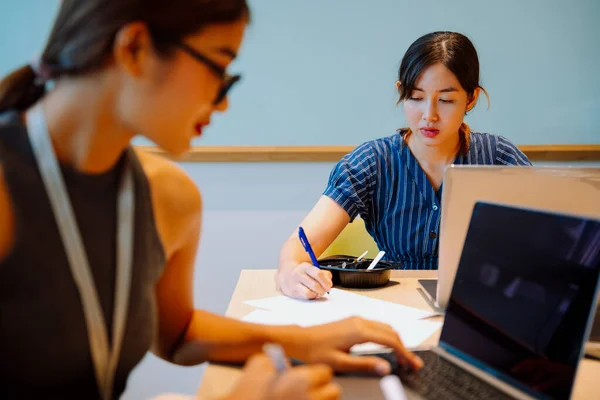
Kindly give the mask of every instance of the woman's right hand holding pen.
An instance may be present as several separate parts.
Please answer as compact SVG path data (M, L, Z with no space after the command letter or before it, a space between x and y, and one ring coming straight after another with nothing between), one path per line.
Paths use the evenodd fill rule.
M314 299L322 296L326 293L330 291L333 285L331 271L323 270L307 262L303 262L294 266L290 266L283 271L280 271L278 278L277 278L280 290L287 296L302 299Z
M328 293L333 285L332 280L332 274L328 271L324 271L320 269L318 260L315 254L307 236L302 226L298 227L298 241L302 246L307 255L310 257L311 263L305 262L301 262L295 266L293 261L289 261L287 266L279 270L282 274L277 277L281 291L288 296L303 299L314 299Z
M278 288L287 296L303 299L316 299L332 289L332 276L329 271L318 268L318 257L327 249L349 223L350 218L346 211L333 200L327 196L323 196L282 247L279 258L279 266L277 278Z

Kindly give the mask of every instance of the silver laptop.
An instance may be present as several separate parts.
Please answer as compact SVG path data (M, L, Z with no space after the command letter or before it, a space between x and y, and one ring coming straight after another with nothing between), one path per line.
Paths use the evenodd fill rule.
M591 329L593 308L598 299L600 270L600 220L501 205L478 202L474 207L450 297L438 346L426 351L416 352L425 360L425 367L417 373L396 369L409 399L568 399L571 394L583 347Z
M478 201L483 201L579 215L600 218L600 168L546 167L516 167L452 165L446 171L442 191L442 210L440 232L438 279L435 299L437 306L444 309L447 305L474 204Z

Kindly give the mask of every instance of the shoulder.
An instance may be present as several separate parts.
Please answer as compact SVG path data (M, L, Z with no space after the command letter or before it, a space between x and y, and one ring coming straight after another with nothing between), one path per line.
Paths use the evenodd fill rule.
M378 172L382 170L383 166L387 165L394 152L394 148L398 148L398 142L402 140L399 135L395 135L376 139L364 142L342 157L333 168L330 175L330 184L333 182L350 182L354 185L363 185L369 183L374 184L377 179Z
M202 197L195 183L182 168L163 156L139 149L134 149L149 183L153 206L158 230L168 255L182 245L188 235L192 230L199 229L202 207Z
M519 149L517 145L507 138L501 135L487 133L471 132L471 145L478 153L489 153L489 157L491 158L493 164L510 165L516 165L529 166L531 163L526 155Z
M394 147L400 139L398 134L392 136L380 138L364 142L345 155L335 164L330 173L328 185L336 187L343 186L351 186L355 188L366 187L371 187L375 185L377 181L378 174L387 163L393 152Z
M394 133L396 134L380 138L379 138L365 142L356 148L358 149L369 150L372 154L378 157L384 157L388 156L396 150L402 143L402 139L399 133Z
M138 157L151 186L151 190L159 196L161 201L161 205L177 206L175 208L186 211L197 210L201 208L202 202L200 193L195 183L183 169L175 163L160 155L151 153L147 151L136 149L135 152Z
M343 157L341 161L356 164L373 166L382 161L384 162L397 152L398 147L402 141L399 134L388 136L364 142Z

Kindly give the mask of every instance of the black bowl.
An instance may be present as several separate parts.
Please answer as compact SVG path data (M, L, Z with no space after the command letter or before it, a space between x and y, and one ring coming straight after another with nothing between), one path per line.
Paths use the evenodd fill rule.
M390 281L391 271L395 267L389 262L380 260L373 270L367 270L373 259L362 259L356 263L356 257L341 255L327 257L319 260L320 268L332 272L333 284L349 288L372 288L384 286Z

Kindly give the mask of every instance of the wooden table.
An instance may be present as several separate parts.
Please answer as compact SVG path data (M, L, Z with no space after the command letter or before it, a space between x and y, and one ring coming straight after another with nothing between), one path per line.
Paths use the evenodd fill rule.
M419 286L417 280L427 278L437 278L437 271L392 271L392 284L383 288L371 290L355 290L356 293L375 298L399 303L424 310L432 311L417 290ZM237 285L226 313L227 316L241 319L255 308L244 303L244 301L273 296L281 294L275 289L274 270L242 270ZM209 364L205 371L198 394L210 398L223 396L231 391L240 376L240 369L226 366ZM576 379L574 391L572 398L578 400L600 400L600 362L584 359L581 364ZM343 399L370 400L383 399L377 378L336 377L343 389ZM440 332L438 331L424 342L425 346L437 344Z

